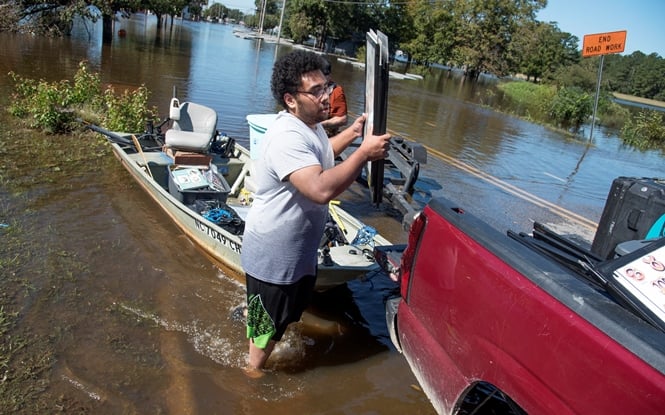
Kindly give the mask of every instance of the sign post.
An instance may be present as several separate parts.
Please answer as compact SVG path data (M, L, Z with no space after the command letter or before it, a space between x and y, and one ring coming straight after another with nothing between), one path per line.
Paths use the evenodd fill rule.
M602 76L602 69L604 61L604 54L621 53L625 50L625 43L627 31L618 31L605 33L591 34L584 36L582 52L582 57L588 57L600 55L600 60L598 73L597 86L592 118L592 122L589 141L592 140L597 110Z

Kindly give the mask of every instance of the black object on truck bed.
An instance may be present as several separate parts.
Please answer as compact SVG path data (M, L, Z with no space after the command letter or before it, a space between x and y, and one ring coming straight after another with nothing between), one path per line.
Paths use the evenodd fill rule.
M662 229L658 232L650 232L659 220L665 216L665 179L618 177L612 183L600 221L590 250L603 259L612 259L615 255L615 250L618 244L625 241L645 239L660 236L665 236Z

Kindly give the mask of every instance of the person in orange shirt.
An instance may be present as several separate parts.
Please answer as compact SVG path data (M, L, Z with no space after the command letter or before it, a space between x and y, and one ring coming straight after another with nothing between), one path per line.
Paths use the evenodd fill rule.
M322 71L329 83L333 88L329 98L330 104L330 109L329 118L321 123L330 138L336 134L347 125L347 105L343 87L332 80L331 75L331 64L326 60Z

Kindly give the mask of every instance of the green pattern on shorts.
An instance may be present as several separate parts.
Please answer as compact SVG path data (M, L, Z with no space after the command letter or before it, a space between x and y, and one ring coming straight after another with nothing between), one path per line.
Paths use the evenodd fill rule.
M276 332L275 324L270 316L265 309L259 295L253 295L248 298L247 319L247 338L252 339L255 345L263 350L268 344L268 343Z

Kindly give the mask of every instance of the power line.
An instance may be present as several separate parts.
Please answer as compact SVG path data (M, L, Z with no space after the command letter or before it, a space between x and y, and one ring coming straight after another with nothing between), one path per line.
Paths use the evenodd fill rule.
M393 1L386 2L380 1L363 1L341 0L322 0L323 2L330 3L341 4L364 5L381 5L379 6L405 5L409 3L408 1L397 1L399 2Z

